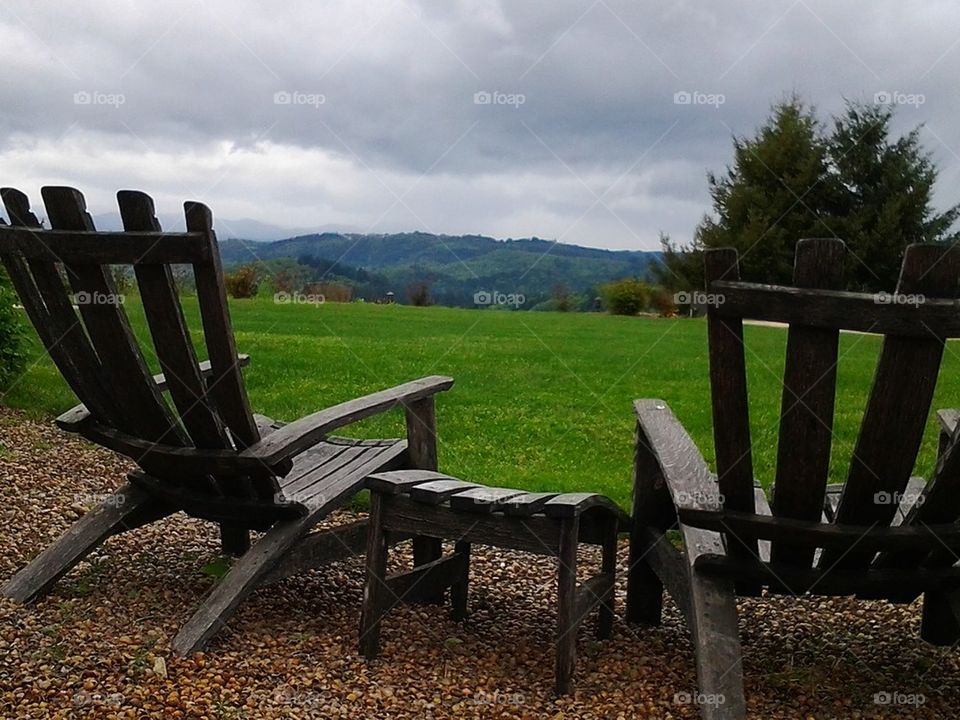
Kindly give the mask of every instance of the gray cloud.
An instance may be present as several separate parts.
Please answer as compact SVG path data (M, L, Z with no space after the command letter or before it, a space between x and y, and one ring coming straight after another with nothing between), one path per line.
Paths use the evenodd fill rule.
M796 90L827 113L841 108L844 98L872 99L877 92L923 95L924 103L899 108L898 129L925 123L924 140L944 170L937 200L949 204L960 175L960 99L952 88L960 60L960 10L947 4L879 1L866 8L826 2L654 3L613 0L541 3L474 0L292 3L177 1L162 4L103 2L90 6L11 0L0 6L5 80L0 89L0 154L5 184L21 186L35 196L41 183L68 183L84 189L94 212L113 211L112 193L119 187L143 187L170 213L188 196L210 203L219 218L248 218L286 227L346 228L381 232L416 229L447 233L479 232L500 237L533 235L593 246L652 249L661 229L683 242L709 207L704 174L729 162L731 133L748 134L763 120L770 103ZM690 104L676 104L676 93L690 93Z

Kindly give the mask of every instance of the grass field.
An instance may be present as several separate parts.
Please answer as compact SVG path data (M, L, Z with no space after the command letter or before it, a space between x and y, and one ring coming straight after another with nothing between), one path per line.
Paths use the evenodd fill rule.
M538 490L597 490L627 506L630 494L633 424L631 401L644 396L666 399L712 463L713 454L704 321L614 317L604 315L483 311L360 304L294 305L252 300L231 302L239 348L253 357L245 376L255 411L288 420L355 396L428 374L447 374L457 379L453 390L438 397L441 470L470 480ZM775 467L785 330L750 326L746 331L755 472L764 485L771 483ZM880 343L874 336L842 336L832 480L843 480L865 404ZM37 415L51 416L74 404L73 397L33 337L30 370L1 400ZM949 345L934 408L960 406L960 345ZM354 434L365 437L402 434L401 414L354 425ZM936 429L931 415L917 472L929 476L935 455ZM126 304L139 333L146 328L138 305L133 298ZM188 306L188 322L199 329L196 307Z

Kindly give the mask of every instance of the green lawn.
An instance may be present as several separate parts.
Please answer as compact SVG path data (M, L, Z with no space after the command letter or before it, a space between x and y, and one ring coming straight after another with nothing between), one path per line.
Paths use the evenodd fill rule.
M632 399L658 396L669 403L711 461L713 456L704 321L612 317L604 315L484 311L353 304L279 305L267 300L231 302L239 348L253 357L246 374L254 410L287 421L337 402L427 374L447 374L457 379L453 390L438 397L441 470L470 480L540 490L597 490L627 505L629 501L633 428ZM778 328L747 327L746 332L756 475L766 485L774 474L785 332ZM863 411L880 342L873 336L842 336L832 480L842 481ZM72 405L74 399L34 339L29 372L3 399L3 403L49 417ZM949 346L934 407L957 406L960 400L960 346ZM402 434L402 415L394 414L355 425L355 435L368 436ZM936 427L931 415L918 472L928 476L936 453ZM126 305L140 333L145 326L135 299ZM188 321L199 328L195 305L188 306Z

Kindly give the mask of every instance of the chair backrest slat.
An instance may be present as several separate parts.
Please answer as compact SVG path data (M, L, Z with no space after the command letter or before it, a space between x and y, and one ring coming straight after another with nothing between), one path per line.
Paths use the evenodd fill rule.
M889 525L896 511L897 503L876 501L880 492L884 498L899 496L907 485L918 454L931 405L944 349L944 338L931 334L925 338L890 335L885 337L875 374L874 381L837 512L836 522L861 525ZM911 245L906 250L896 293L902 296L952 297L956 294L960 267L960 252L946 245ZM820 567L856 568L868 566L873 556L854 550L841 556L825 551L820 558Z
M44 229L30 210L28 197L11 187L0 190L12 226L0 228L0 256L42 341L60 371L91 415L77 413L76 431L129 455L159 482L185 492L214 496L217 501L239 499L274 504L279 487L275 476L285 468L257 468L245 476L213 477L209 465L197 457L197 473L190 472L191 452L184 451L185 462L172 469L136 453L157 443L213 451L238 452L259 441L260 435L248 402L229 313L212 216L204 204L185 203L187 232L163 233L156 216L152 199L144 193L124 190L117 194L124 231L97 233L81 193L69 187L44 187L41 192L52 229ZM173 264L189 264L193 270L206 350L212 373L202 373L173 274ZM120 295L116 293L113 265L133 268L149 330L149 340L136 338ZM156 356L166 381L161 389L149 369L147 358ZM73 305L70 291L77 299L79 314ZM168 405L164 392L169 392L172 405Z
M839 333L837 329L819 328L795 324L790 326L787 339L776 475L772 507L774 516L816 521L821 517L829 469L833 422ZM797 243L793 282L798 287L821 289L839 289L842 285L846 250L842 241L835 239L806 239ZM787 562L810 566L815 548L774 542L770 548L773 562Z
M157 389L121 305L120 297L107 270L102 264L70 263L64 266L73 291L85 301L77 303L85 326L103 367L113 382L115 405L128 430L147 440L173 445L186 445L186 438ZM56 229L94 231L93 220L86 211L84 197L71 187L43 187L42 194L51 226Z
M230 449L231 443L206 395L204 382L199 372L198 361L185 321L170 266L165 264L136 264L134 269L154 347L173 402L195 447L211 449ZM117 197L124 229L130 231L160 230L152 199L144 193L132 191L120 191Z
M753 487L742 320L776 318L789 320L775 483L769 522L821 521L831 457L840 329L881 329L885 335L846 481L829 522L868 528L890 526L915 466L930 410L947 338L960 337L960 249L945 245L912 245L906 248L899 281L892 295L840 291L846 248L839 239L800 240L794 268L794 288L740 282L735 250L709 250L705 256L706 289L719 300L708 308L708 330L716 460L724 511L756 512L743 496ZM772 542L771 561L780 567L817 568L841 571L925 564L951 564L955 559L928 549L872 551L823 547L819 555L809 539L783 532ZM923 491L923 498L911 506L903 524L956 522L960 511L960 434L959 430L940 459L931 483ZM724 532L728 552L744 553L745 540L731 531Z
M31 321L48 353L67 383L80 400L93 412L111 422L117 422L117 413L112 401L99 359L93 349L82 323L73 307L55 264L37 259L25 260L16 254L4 254L2 258L5 267ZM40 230L41 224L30 210L29 201L25 194L12 188L4 188L0 191L5 209L12 226ZM34 242L43 243L38 236Z
M754 513L755 501L742 318L720 317L711 307L707 318L716 462L720 492L724 498L724 508ZM731 249L709 250L705 255L705 274L708 289L713 282L723 280L739 280L739 265L736 251ZM733 555L757 556L757 541L748 541L744 543L730 542L727 551Z
M213 371L207 382L208 391L214 399L222 420L226 423L237 446L242 448L258 442L260 436L250 406L239 365L234 335L231 326L219 253L214 251L207 262L194 264L194 273L198 299L209 358ZM215 247L216 242L212 224L212 215L207 207L198 203L187 202L184 207L187 231L204 233L209 243Z

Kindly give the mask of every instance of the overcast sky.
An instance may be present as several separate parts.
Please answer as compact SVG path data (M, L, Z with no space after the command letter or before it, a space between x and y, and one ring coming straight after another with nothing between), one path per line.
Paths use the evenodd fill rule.
M748 134L764 119L771 102L797 91L827 114L842 108L844 97L871 100L880 92L898 103L898 129L925 123L922 139L942 168L937 201L943 207L960 196L960 9L955 2L881 0L865 3L754 1L738 3L481 0L306 2L197 1L64 3L47 0L6 0L1 4L3 81L0 87L0 184L21 187L38 203L41 184L70 184L84 191L93 214L115 212L115 190L135 187L152 193L162 214L177 212L185 198L211 205L221 237L233 235L229 220L252 219L283 227L378 232L417 230L448 234L479 233L501 238L533 235L588 246L627 249L655 249L659 230L685 242L709 205L705 174L730 162L731 134Z

